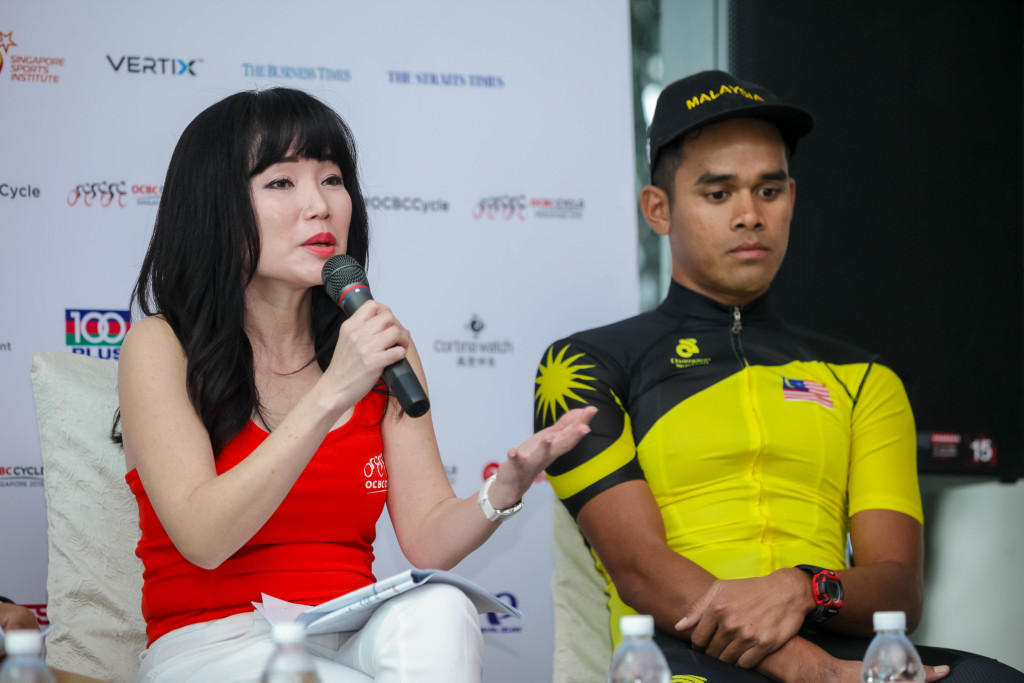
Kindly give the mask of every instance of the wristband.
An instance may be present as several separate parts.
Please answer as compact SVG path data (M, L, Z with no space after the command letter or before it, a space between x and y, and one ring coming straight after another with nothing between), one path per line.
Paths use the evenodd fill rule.
M492 475L485 482L478 495L478 502L487 520L493 522L501 522L517 513L523 507L523 502L521 499L511 507L504 509L495 509L489 500L488 494L490 486L496 480L496 475Z
M797 567L811 576L811 583L812 595L815 601L815 609L807 615L805 622L813 624L820 624L836 615L842 606L844 593L842 583L837 573L831 570L811 565L797 565Z

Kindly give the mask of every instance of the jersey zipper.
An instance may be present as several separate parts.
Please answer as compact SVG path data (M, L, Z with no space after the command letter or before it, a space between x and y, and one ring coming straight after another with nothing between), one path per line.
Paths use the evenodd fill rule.
M755 397L755 381L743 347L741 333L743 328L741 306L731 306L732 320L730 331L730 336L734 353L744 369L746 381L742 391L751 411L749 418L752 439L756 439L756 454L751 464L751 476L759 490L755 511L755 518L760 520L761 528L760 542L770 548L767 516L764 510L764 494L763 471L766 439L764 419L758 410ZM768 564L774 564L774 557Z
M733 320L731 326L731 332L730 336L733 350L737 358L740 362L742 366L746 367L749 365L745 356L740 335L743 327L740 306L732 306L732 314Z

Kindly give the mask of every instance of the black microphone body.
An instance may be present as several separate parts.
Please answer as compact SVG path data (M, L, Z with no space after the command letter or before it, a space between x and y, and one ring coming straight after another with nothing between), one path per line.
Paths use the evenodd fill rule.
M355 259L348 255L340 254L328 259L322 270L322 279L326 290L331 299L337 302L346 316L350 316L364 303L373 300L364 270ZM397 399L403 410L412 417L418 417L426 413L429 408L429 400L408 360L403 359L386 367L383 372L384 382Z

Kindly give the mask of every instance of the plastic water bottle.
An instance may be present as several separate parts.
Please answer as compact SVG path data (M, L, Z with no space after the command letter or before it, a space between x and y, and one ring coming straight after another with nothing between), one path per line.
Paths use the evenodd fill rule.
M670 683L671 673L665 658L661 651L652 639L654 628L653 616L648 615L626 615L620 619L620 629L623 639L614 654L607 678L607 683Z
M43 644L42 635L39 631L31 630L14 630L6 632L4 647L7 653L7 657L0 669L0 683L55 683L55 678L45 663L42 654Z
M306 649L304 629L300 624L292 622L273 625L272 636L277 648L268 663L261 679L261 683L320 683L313 659Z
M873 625L876 633L865 654L861 672L861 680L865 683L872 683L902 681L925 681L925 671L916 648L905 634L906 624L905 612L875 612L873 616Z

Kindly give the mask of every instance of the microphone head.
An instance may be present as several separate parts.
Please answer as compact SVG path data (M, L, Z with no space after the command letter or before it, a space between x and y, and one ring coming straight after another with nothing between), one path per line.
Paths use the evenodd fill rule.
M368 281L365 271L355 258L345 254L337 254L327 260L322 269L322 279L324 287L331 299L337 302L345 289L354 284L362 284L368 286Z

